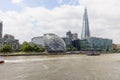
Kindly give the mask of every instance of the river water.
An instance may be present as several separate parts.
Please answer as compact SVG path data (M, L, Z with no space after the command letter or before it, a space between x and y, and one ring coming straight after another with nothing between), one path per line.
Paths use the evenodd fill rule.
M40 56L25 56L9 57L5 57L5 62L4 64L0 64L0 80L120 80L120 54L103 54L99 56L95 56L77 55L58 55Z

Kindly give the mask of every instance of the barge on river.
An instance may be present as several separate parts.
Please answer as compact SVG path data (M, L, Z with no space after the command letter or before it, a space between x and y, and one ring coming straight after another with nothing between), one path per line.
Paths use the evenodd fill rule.
M3 63L4 63L4 58L2 57L0 57L0 64Z

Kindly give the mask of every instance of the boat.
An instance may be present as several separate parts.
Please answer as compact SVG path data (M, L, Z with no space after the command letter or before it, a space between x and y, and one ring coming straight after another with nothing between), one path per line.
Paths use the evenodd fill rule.
M0 64L3 63L4 63L4 58L2 57L0 57Z
M89 56L97 56L101 54L96 52L95 52L91 51L86 54Z

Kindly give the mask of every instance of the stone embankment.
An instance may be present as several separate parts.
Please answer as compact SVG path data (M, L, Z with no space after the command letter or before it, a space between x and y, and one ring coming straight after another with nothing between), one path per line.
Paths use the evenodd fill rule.
M68 52L56 53L55 52L53 53L42 52L40 53L31 52L25 53L25 52L11 53L0 53L0 56L31 56L44 55L70 55L81 54L85 54L89 52L87 51L70 51L72 52ZM106 54L107 53L108 54L110 52L93 52L95 53Z
M44 55L67 55L78 54L82 54L80 53L0 53L0 56L31 56Z

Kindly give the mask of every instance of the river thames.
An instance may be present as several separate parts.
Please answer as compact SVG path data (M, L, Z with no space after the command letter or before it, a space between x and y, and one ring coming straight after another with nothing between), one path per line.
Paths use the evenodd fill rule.
M5 57L5 62L4 64L0 64L0 80L120 80L120 54L103 54L99 56L89 56L83 55L79 54L81 55L58 55L40 56L17 56Z

